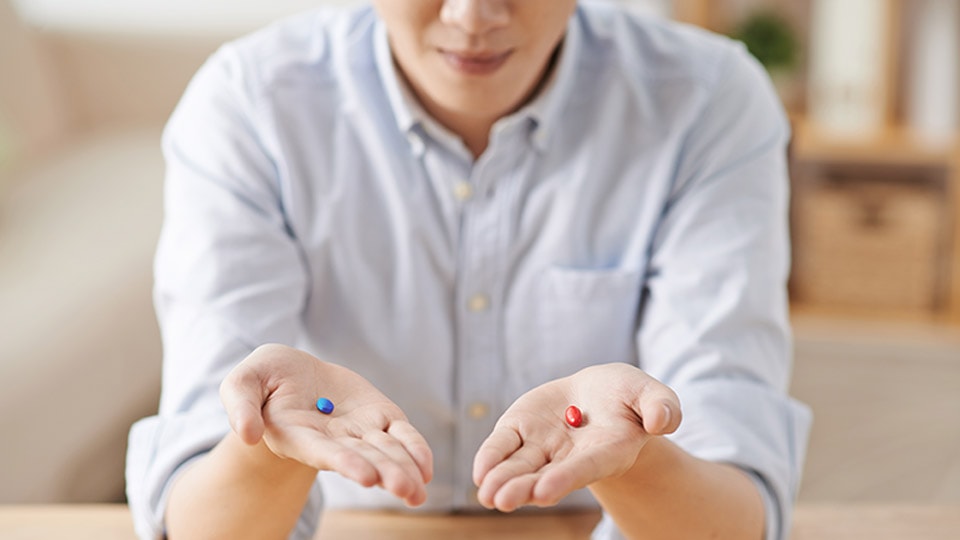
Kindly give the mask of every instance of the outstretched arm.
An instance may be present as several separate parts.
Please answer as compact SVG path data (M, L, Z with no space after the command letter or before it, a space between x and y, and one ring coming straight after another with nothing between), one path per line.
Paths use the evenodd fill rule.
M432 477L432 455L424 438L410 425L402 411L367 381L346 368L321 361L299 350L273 345L258 348L232 371L221 386L221 396L233 429L210 453L196 461L173 483L166 513L167 532L170 539L203 538L261 539L286 538L295 525L319 470L335 471L365 486L380 486L414 507L425 502L425 485ZM325 395L336 405L329 416L316 410L316 400Z
M520 397L504 414L476 455L473 478L480 488L478 496L483 505L508 512L524 505L551 506L574 490L588 486L628 539L706 538L759 539L763 537L764 511L761 497L750 479L736 467L696 459L660 435L675 431L681 422L681 408L675 393L636 367L625 364L609 364L586 368L573 375L541 386ZM580 427L569 426L563 415L568 405L576 405L584 415Z
M200 458L187 468L173 483L167 505L165 517L167 536L172 540L196 538L254 538L275 539L286 538L295 525L318 471L297 461L278 458L261 442L252 446L243 443L235 432L230 432L210 453Z
M762 499L755 485L742 470L734 466L695 458L664 437L654 437L648 442L632 467L619 477L609 477L590 485L590 489L605 510L612 518L627 539L675 539L698 538L735 539L761 539L764 535L764 509Z

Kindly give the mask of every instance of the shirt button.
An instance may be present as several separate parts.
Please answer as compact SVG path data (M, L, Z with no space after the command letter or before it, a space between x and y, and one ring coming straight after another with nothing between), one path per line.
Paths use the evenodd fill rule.
M406 134L407 139L411 149L414 154L419 155L423 153L425 149L425 144L421 137L418 134L411 131Z
M475 402L469 406L468 411L469 416L475 420L479 420L487 416L489 412L489 407L486 403L480 402Z
M545 144L547 140L547 134L544 129L541 128L536 131L533 137L536 144L541 146Z
M471 297L468 302L468 309L473 312L480 312L486 310L489 306L489 300L486 295L478 294Z
M464 181L458 181L454 186L453 192L455 197L459 201L464 202L470 199L473 195L473 189L472 185L468 182Z

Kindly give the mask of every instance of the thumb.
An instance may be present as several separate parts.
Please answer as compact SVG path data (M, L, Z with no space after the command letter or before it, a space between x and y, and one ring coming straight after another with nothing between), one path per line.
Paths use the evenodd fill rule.
M673 390L657 381L653 380L643 388L636 404L636 411L640 418L645 431L652 435L664 435L674 432L679 426L682 418L682 414L679 399Z
M242 364L236 368L225 378L220 387L220 398L225 407L231 427L246 444L253 445L261 440L264 430L264 423L261 410L265 399L263 384L258 374Z

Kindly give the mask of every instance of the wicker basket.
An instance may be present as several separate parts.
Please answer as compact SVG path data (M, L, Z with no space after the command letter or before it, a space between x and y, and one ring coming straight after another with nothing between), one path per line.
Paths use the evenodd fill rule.
M806 303L844 307L932 311L938 309L945 286L944 258L947 227L943 192L923 182L835 179L816 181L795 203L795 236L794 289L798 300Z

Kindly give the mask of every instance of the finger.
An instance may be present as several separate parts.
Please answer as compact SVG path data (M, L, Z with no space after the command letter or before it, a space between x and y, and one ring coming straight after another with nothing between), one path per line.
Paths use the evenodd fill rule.
M638 399L636 412L642 419L644 430L651 435L661 435L674 432L680 425L682 414L679 399L673 390L657 381L651 379L651 382L643 388Z
M393 494L402 498L408 493L414 490L416 485L423 486L418 474L407 474L404 466L392 459L378 447L363 439L351 438L342 440L343 444L365 458L375 469L379 479L376 484ZM415 471L416 467L412 464L412 460L408 459L411 471Z
M482 444L475 456L472 476L475 485L480 486L488 472L515 452L522 444L522 440L515 430L509 428L497 427Z
M413 506L421 505L426 498L425 485L419 467L403 445L394 436L382 431L372 431L365 435L363 440L370 445L372 450L384 455L377 458L382 461L379 467L382 487ZM385 466L391 462L397 466L393 467Z
M295 459L319 470L335 472L365 487L375 486L380 480L378 469L364 454L345 442L355 439L333 439L320 434L311 428L301 427L292 427L271 435L272 441L286 449L283 456Z
M533 488L542 474L539 470L538 472L521 475L508 480L494 495L493 504L495 508L503 512L511 512L524 505L533 502Z
M264 425L261 409L266 396L264 394L265 390L258 374L253 370L241 366L231 372L220 385L220 398L226 410L231 427L246 444L254 445L263 437Z
M424 483L428 483L432 480L433 474L433 455L428 443L422 435L408 422L398 421L391 423L387 430L387 432L398 440L403 446L418 466L421 477Z
M479 488L477 497L480 503L487 508L495 508L495 498L499 490L509 481L520 476L536 472L547 463L547 458L544 452L539 448L528 446L522 446L518 450L494 467L485 475Z
M576 490L584 487L607 475L594 455L589 453L581 453L552 462L543 469L531 491L530 502L538 506L552 506L557 504L563 497Z

